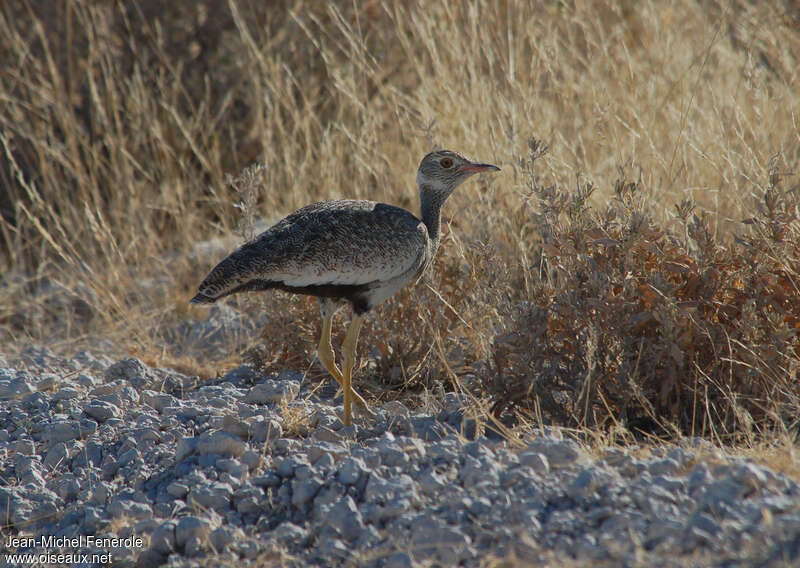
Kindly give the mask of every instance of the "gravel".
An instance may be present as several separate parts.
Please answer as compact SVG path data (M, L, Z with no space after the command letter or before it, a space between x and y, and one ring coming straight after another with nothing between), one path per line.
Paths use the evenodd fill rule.
M505 559L511 565L643 565L800 566L800 487L794 479L695 439L681 446L589 448L554 429L528 431L515 445L491 433L476 436L477 426L463 411L466 401L449 393L437 409L422 414L394 401L376 409L377 419L344 429L340 423L341 397L325 398L296 371L269 376L243 366L213 381L202 381L171 370L151 368L135 357L116 362L84 352L62 359L46 349L29 349L18 359L0 358L0 496L5 538L32 537L9 552L86 554L111 552L118 566L286 565L403 567L422 566L487 566ZM38 537L142 538L140 546L94 546L86 542L49 549Z

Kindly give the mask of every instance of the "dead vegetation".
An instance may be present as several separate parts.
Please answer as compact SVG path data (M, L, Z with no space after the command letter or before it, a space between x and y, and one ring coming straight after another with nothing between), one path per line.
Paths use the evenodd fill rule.
M428 394L461 389L488 403L502 420L519 411L527 420L609 430L623 428L664 436L680 433L739 443L796 436L798 409L798 207L800 13L793 3L718 2L549 4L514 1L501 3L299 2L62 2L55 8L22 0L0 6L0 187L0 343L8 353L38 342L69 352L83 345L128 354L212 376L241 359L238 352L216 363L172 331L208 313L185 303L216 258L194 255L197 242L233 234L251 235L261 217L268 223L311 201L335 197L370 198L417 210L413 176L420 157L436 143L502 166L501 175L468 183L445 206L447 233L434 268L424 280L379 308L362 331L360 388L377 402L394 398L422 402ZM270 369L320 370L313 362L318 322L315 302L278 293L229 299L242 314L265 313L268 325L249 358Z
M579 180L572 191L541 183L536 174L536 162L544 157L544 146L532 140L530 160L531 239L540 243L535 261L537 275L529 299L518 304L511 332L496 338L495 412L518 405L564 424L595 427L620 423L629 428L668 434L682 432L728 442L751 442L762 435L796 436L800 403L800 314L796 306L800 305L800 184L784 188L776 156L766 186L752 189L756 216L745 220L744 231L726 244L717 239L709 215L695 211L696 205L689 199L675 205L672 228L656 221L640 181L630 181L621 170L613 198L603 210L588 205L594 186Z

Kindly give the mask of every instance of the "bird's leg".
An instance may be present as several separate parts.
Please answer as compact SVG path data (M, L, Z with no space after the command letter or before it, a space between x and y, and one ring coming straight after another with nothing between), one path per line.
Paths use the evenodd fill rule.
M322 322L322 332L318 349L318 356L323 365L332 377L343 387L343 379L342 372L338 367L335 361L335 356L331 342L331 336L332 314L330 315L323 315ZM351 389L356 404L368 415L372 415L366 402L356 391Z
M354 314L342 346L344 354L344 362L342 372L343 379L342 384L344 391L344 417L343 424L348 427L351 423L351 411L350 404L354 394L351 384L352 376L352 372L355 362L355 351L359 333L364 317Z

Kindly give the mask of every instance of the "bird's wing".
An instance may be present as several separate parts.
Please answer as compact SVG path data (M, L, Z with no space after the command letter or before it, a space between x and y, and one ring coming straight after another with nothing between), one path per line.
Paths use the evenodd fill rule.
M309 211L294 221L295 242L285 248L274 274L289 286L302 286L326 284L349 285L361 285L392 280L410 272L416 273L425 262L427 231L424 224L407 210L383 204L363 201L328 202L327 207Z
M296 287L331 284L342 285L365 285L394 279L412 271L416 273L425 263L428 238L425 225L410 212L390 205L360 200L338 200L312 204L293 213L233 253L217 265L201 284L197 302L216 299L246 286L257 289L259 283L280 283Z

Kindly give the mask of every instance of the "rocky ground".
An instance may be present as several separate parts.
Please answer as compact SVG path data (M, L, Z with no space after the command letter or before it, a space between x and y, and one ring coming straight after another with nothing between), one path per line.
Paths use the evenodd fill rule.
M142 546L93 550L112 553L115 566L289 565L402 567L406 566L639 565L800 566L800 487L794 480L697 440L682 447L591 449L552 431L527 433L514 445L491 433L476 436L475 424L464 411L468 402L450 393L435 412L417 413L394 401L377 410L377 419L343 429L338 418L341 402L330 389L317 390L297 371L269 377L244 366L208 383L167 369L154 369L133 358L116 362L84 352L62 359L43 349L30 349L17 360L0 359L0 510L3 516L1 549L11 537L68 536L142 537ZM52 552L34 544L3 552ZM87 548L60 550L67 553L93 552Z

